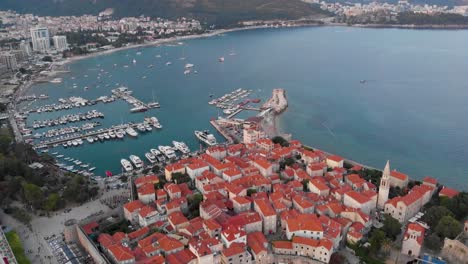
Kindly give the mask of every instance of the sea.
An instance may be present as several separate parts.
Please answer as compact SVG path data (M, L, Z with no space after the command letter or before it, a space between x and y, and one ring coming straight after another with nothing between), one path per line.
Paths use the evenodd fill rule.
M463 190L468 190L468 41L468 30L422 30L339 27L304 27L297 28L261 29L232 32L212 37L186 40L181 43L130 49L79 60L68 65L70 72L62 75L63 82L59 84L43 83L33 86L29 93L50 95L50 99L36 101L28 107L54 103L60 98L75 96L91 99L110 94L112 89L123 85L132 90L135 97L145 102L160 101L161 108L142 113L130 113L130 105L123 100L59 112L30 114L27 122L55 118L62 115L96 109L105 114L101 128L132 121L137 122L148 116L156 116L163 126L162 130L141 134L136 138L83 145L79 147L65 149L61 147L51 150L97 167L95 174L102 175L108 170L118 174L121 170L120 159L135 154L144 159L144 153L160 145L170 145L173 140L186 142L193 151L201 147L193 131L206 129L215 132L208 121L223 115L221 110L208 104L211 95L218 97L239 88L252 90L251 98L269 99L273 88L285 88L290 107L279 117L278 128L306 144L376 168L383 168L388 159L392 168L407 174L412 178L419 179L429 176L438 178L441 183ZM192 63L197 74L184 75L184 65ZM244 111L237 117L244 118L254 116L258 112ZM225 58L223 64L217 60L221 57ZM216 134L219 141L223 141L222 137Z

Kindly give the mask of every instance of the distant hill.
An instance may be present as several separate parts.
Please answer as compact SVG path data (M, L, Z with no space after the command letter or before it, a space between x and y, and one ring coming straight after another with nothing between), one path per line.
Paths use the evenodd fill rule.
M133 16L145 15L155 17L174 18L182 16L196 18L206 23L224 26L236 24L238 21L258 19L297 19L302 17L327 14L318 7L298 0L0 0L0 10L10 9L23 13L31 13L39 15L49 15L53 16L68 15L97 14L107 8L114 8L116 17Z
M432 5L447 6L464 5L468 5L468 0L408 0L409 3L414 4L424 5L425 4ZM336 2L341 3L359 3L368 4L372 2L389 3L395 4L398 3L398 0L324 0L325 2L334 3Z

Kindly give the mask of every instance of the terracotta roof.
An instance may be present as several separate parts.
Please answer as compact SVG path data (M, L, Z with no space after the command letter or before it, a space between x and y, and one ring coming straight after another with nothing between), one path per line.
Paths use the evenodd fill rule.
M188 222L187 218L179 211L175 211L177 212L173 212L170 214L168 216L169 221L175 226L179 225L180 224Z
M165 236L158 240L158 243L161 249L165 252L169 252L177 249L184 248L184 244L181 242L173 238L168 236Z
M344 160L342 157L335 155L330 155L332 156L328 156L327 159L330 160L337 162L340 162Z
M263 216L271 216L276 215L276 213L271 204L268 200L264 199L260 200L256 200L254 201L257 205L259 209L262 213Z
M211 230L221 229L221 225L213 219L209 219L204 221L204 225L208 230L213 231Z
M267 160L261 159L256 159L258 160L254 160L254 164L255 163L261 167L265 169L267 169L271 167L272 166L271 163L270 164Z
M390 172L390 176L398 179L402 181L406 181L408 179L408 175L405 174L397 171L395 170L394 170Z
M142 237L149 233L149 227L145 226L145 227L139 229L135 231L128 234L128 238L131 240L133 240L137 238Z
M293 247L292 242L288 241L272 241L272 245L274 248L283 249L292 249Z
M208 170L209 166L208 163L205 162L201 160L196 161L198 162L194 162L188 165L187 168L188 168L192 170L200 169L203 168L207 168Z
M241 171L236 168L230 168L232 169L228 169L224 171L223 170L223 174L224 174L229 177L238 176L236 175L241 175Z
M246 236L247 233L245 232L244 228L239 226L230 225L225 229L223 230L222 234L224 238L228 241L232 241L244 236Z
M315 214L300 214L296 217L288 218L286 222L289 232L304 231L323 232L323 228L318 218Z
M128 203L126 203L123 207L128 211L131 213L132 213L137 210L142 208L145 205L139 200L135 200Z
M97 222L93 221L93 222L87 224L83 226L82 227L82 228L87 235L89 235L93 233L93 229L95 229L99 226Z
M137 190L139 195L154 195L155 193L155 189L153 184L151 183L143 183Z
M252 202L250 201L244 197L240 196L237 196L232 199L232 200L239 204L248 204Z
M424 178L423 181L424 183L428 183L434 185L436 185L438 181L436 180L438 179L436 179L428 176Z
M155 175L149 175L147 176L136 178L134 182L137 187L145 183L149 183L154 184L159 182L159 178Z
M328 186L321 181L317 179L312 179L311 181L310 179L310 184L314 185L315 187L321 191L325 191L331 189Z
M355 191L350 191L346 193L343 195L348 196L357 202L361 204L362 204L366 203L370 201L370 198L367 197Z
M245 252L244 248L237 243L233 243L229 248L225 248L222 252L223 255L228 258L233 256L241 254Z
M121 245L113 245L108 248L108 249L117 261L121 262L122 261L129 261L133 259L134 260L135 258L130 249Z
M181 251L167 256L166 259L167 264L186 264L197 258L189 249L185 249Z
M99 244L105 248L107 248L112 245L116 243L116 242L112 236L108 234L104 233L101 233L98 238L98 240Z
M140 210L139 215L144 218L153 213L157 211L152 207L150 206L145 206Z
M159 255L157 255L137 261L137 264L164 264L165 262L165 260L163 256Z
M453 197L459 194L459 192L457 190L446 187L445 187L439 192L439 196L446 196L450 198L454 198Z
M166 170L170 172L176 171L180 170L185 169L184 165L179 163L172 163L174 164L170 164L165 167L165 171Z

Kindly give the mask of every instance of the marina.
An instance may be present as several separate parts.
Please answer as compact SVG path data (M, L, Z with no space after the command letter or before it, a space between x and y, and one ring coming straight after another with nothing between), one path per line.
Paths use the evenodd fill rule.
M109 128L101 129L94 131L90 131L85 133L81 133L69 134L54 139L48 140L40 141L33 146L37 149L41 149L60 146L67 147L77 146L81 145L79 140L84 141L86 138L89 143L93 143L95 141L102 141L112 139L122 139L126 133L130 136L136 137L139 135L135 130L136 127L140 132L148 132L153 131L149 125L158 125L150 118L146 118L144 122L138 123L130 123L118 125L115 125Z

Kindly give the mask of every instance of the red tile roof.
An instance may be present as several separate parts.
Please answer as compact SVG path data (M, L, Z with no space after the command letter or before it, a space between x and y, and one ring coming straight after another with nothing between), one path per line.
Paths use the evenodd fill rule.
M271 216L276 215L276 213L271 204L268 200L264 199L260 200L256 200L254 201L257 205L263 216Z
M405 174L397 171L395 170L394 170L390 172L390 176L400 180L402 181L406 181L408 179L408 175Z
M460 193L457 190L446 187L445 187L440 191L439 196L446 196L450 198L452 198Z
M137 200L135 200L128 203L127 203L123 206L124 208L125 209L131 213L132 213L137 210L142 208L144 205L141 201Z
M188 219L179 211L175 211L177 212L173 212L170 214L168 216L169 221L175 226L180 225L178 224L188 223Z
M117 261L121 262L122 261L129 261L135 258L130 249L121 245L113 245L108 248L108 249Z
M330 160L337 162L340 162L344 160L342 157L335 155L330 155L332 156L328 156L327 159Z
M227 258L244 253L245 251L245 249L237 243L233 243L229 248L225 248L222 252L223 255Z
M273 241L272 244L273 247L279 249L287 249L291 250L293 247L292 242L288 241Z
M423 181L424 183L428 183L434 185L436 185L438 181L436 180L438 179L436 179L428 176L424 178Z
M146 176L137 178L134 182L137 187L141 185L146 183L150 183L154 185L155 184L159 182L159 178L155 175L150 175Z
M345 196L348 196L357 202L361 204L367 203L371 199L355 191L350 191L346 193L345 192Z
M155 193L155 189L153 184L151 183L143 183L137 190L139 195L154 195Z

